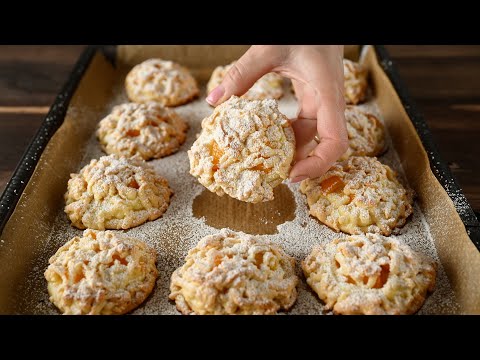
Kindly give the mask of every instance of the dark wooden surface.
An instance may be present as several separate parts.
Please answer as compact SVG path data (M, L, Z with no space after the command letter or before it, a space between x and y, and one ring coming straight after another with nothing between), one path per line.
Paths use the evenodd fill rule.
M474 209L480 212L480 46L442 46L396 45L387 47L403 79L427 120L442 156L449 165ZM0 192L2 192L23 152L33 136L84 47L80 46L0 46Z

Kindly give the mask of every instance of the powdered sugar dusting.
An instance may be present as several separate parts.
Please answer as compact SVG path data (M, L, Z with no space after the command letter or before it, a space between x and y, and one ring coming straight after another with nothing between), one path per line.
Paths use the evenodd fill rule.
M216 107L213 113L202 121L202 130L198 138L188 152L190 163L190 173L209 190L221 196L225 194L243 201L257 203L274 199L273 189L288 177L295 151L295 140L294 133L287 118L279 112L276 101L272 99L250 101L233 95L229 100Z
M125 82L126 89L131 100L138 102L156 101L168 106L174 106L185 103L198 94L198 89L196 81L187 69L176 63L159 59L149 59L134 67L131 72L127 75Z
M242 97L250 100L273 99L278 99L282 97L284 93L282 84L283 78L279 75L275 73L268 73L259 79ZM235 62L225 66L218 66L213 72L207 86L207 92L209 93L222 82L224 78Z
M407 218L412 212L412 199L411 192L402 187L394 177L391 169L372 157L359 157L353 156L342 162L338 162L332 166L328 172L318 178L304 180L300 186L301 192L305 194L310 205L310 213L332 228L352 234L357 234L365 232L374 233L380 233L387 236L391 234L393 229L403 226ZM323 183L332 179L343 185L343 189L326 194L322 192Z
M165 177L174 192L170 205L162 217L125 232L130 236L139 238L155 248L157 252L159 276L152 294L133 314L179 314L173 302L168 300L171 273L182 264L188 250L192 248L205 236L220 231L206 224L203 218L198 219L193 216L192 209L193 200L205 189L193 176L189 175L189 164L187 153L200 130L200 121L214 110L204 101L205 93L204 89L199 99L189 104L174 109L179 115L188 122L190 129L187 134L187 140L175 154L150 162L161 176ZM288 188L293 192L296 205L295 218L278 226L278 234L263 236L282 246L288 254L296 259L296 272L300 279L298 286L298 299L289 314L321 314L326 313L320 300L309 288L301 271L300 263L310 252L314 245L326 243L337 237L345 237L345 234L336 233L308 215L308 208L305 197L298 189L298 184L287 183ZM70 226L62 208L59 212L50 236L39 251L28 278L30 297L24 301L38 305L25 311L44 314L59 314L57 310L48 300L47 285L43 275L48 263L48 259L63 244L75 236L80 236L82 232ZM414 205L414 214L396 235L414 249L432 257L438 261L438 256L425 219L418 205ZM419 314L427 314L457 312L458 307L444 270L441 264L438 269L436 290L426 301ZM285 91L285 95L279 102L279 109L290 118L296 115L296 100L290 91ZM85 152L85 157L78 169L93 159L104 155L97 140L93 134ZM389 149L379 160L391 166L403 176L400 162L387 136ZM114 106L127 100L120 82L108 110ZM361 107L374 111L375 115L382 119L375 104L370 102ZM102 112L97 115L99 120L105 116L107 112ZM68 109L73 113L77 109Z

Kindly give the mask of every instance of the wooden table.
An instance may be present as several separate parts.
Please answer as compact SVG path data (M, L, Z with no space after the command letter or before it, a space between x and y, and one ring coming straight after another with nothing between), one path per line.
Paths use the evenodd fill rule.
M480 211L480 46L420 46L386 46L393 59L412 96L424 114L441 154L452 170L469 201L476 211ZM84 46L0 46L0 192L2 192L22 154L39 126L55 97L65 81Z

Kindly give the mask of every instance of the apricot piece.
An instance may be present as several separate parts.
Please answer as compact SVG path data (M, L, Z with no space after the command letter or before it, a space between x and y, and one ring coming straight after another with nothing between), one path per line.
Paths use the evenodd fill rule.
M337 176L333 176L329 178L328 178L321 182L320 186L321 186L322 191L326 194L328 194L334 192L338 192L343 189L345 185L341 178Z
M222 256L218 255L217 255L214 260L214 265L215 267L219 266L222 262Z
M382 288L386 282L387 282L390 270L389 265L387 264L381 266L381 272L377 279L375 285L372 287L377 289L379 288Z
M135 189L139 189L139 185L136 181L135 179L132 179L128 185L128 187L135 188Z
M213 158L212 163L213 161L213 170L216 171L219 169L218 165L221 157L223 156L223 152L218 145L216 141L213 141L210 145L210 153Z
M250 169L252 170L256 170L261 171L267 174L270 173L271 169L269 168L265 168L263 164L259 164Z
M255 263L258 269L259 267L260 269L262 262L263 264L263 257L264 253L262 252L258 252L260 253L255 254Z
M115 254L112 257L113 261L112 266L115 260L117 260L123 265L128 265L128 263L125 259L120 257L119 255Z
M140 135L140 131L136 129L131 129L126 132L126 134L127 136L132 137L136 137Z
M76 274L74 279L74 283L78 283L79 282L85 277L83 271L80 271L80 272Z

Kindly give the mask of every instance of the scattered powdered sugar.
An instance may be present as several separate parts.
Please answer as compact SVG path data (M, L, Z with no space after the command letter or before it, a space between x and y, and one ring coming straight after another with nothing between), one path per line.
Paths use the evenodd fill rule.
M191 103L174 109L191 125L186 140L177 153L150 162L161 176L165 177L174 192L170 206L162 217L127 231L127 235L139 238L157 250L159 276L152 295L133 314L179 314L173 302L168 299L171 273L182 264L188 250L195 246L204 236L220 231L206 224L204 218L193 217L192 203L205 189L189 172L189 163L187 153L199 133L201 120L213 111L204 100L204 89L199 99ZM298 189L299 185L287 183L288 188L292 191L296 203L295 218L278 226L278 234L263 236L282 246L288 254L296 259L296 272L300 279L298 287L298 299L289 314L326 314L322 303L306 283L299 264L310 252L313 246L326 243L337 237L345 237L345 234L334 232L309 215L305 197ZM59 314L56 308L48 301L47 284L42 274L48 265L48 258L53 255L58 248L73 237L81 234L81 230L72 228L62 209L58 215L50 236L39 250L27 282L29 298L25 300L37 306L28 308L28 312L47 314ZM418 204L414 205L414 214L396 235L415 250L430 256L438 260L436 249L427 224ZM438 269L436 290L426 301L419 313L424 314L458 312L458 307L444 270L441 264ZM290 118L296 115L296 101L289 89L285 89L285 96L279 102L279 109ZM84 159L78 166L78 170L92 159L104 155L94 134L87 146ZM398 157L388 141L389 150L379 159L403 174ZM123 90L120 86L108 109L127 100ZM371 102L363 107L373 111L381 119L378 108ZM98 114L98 121L105 116L104 112Z

